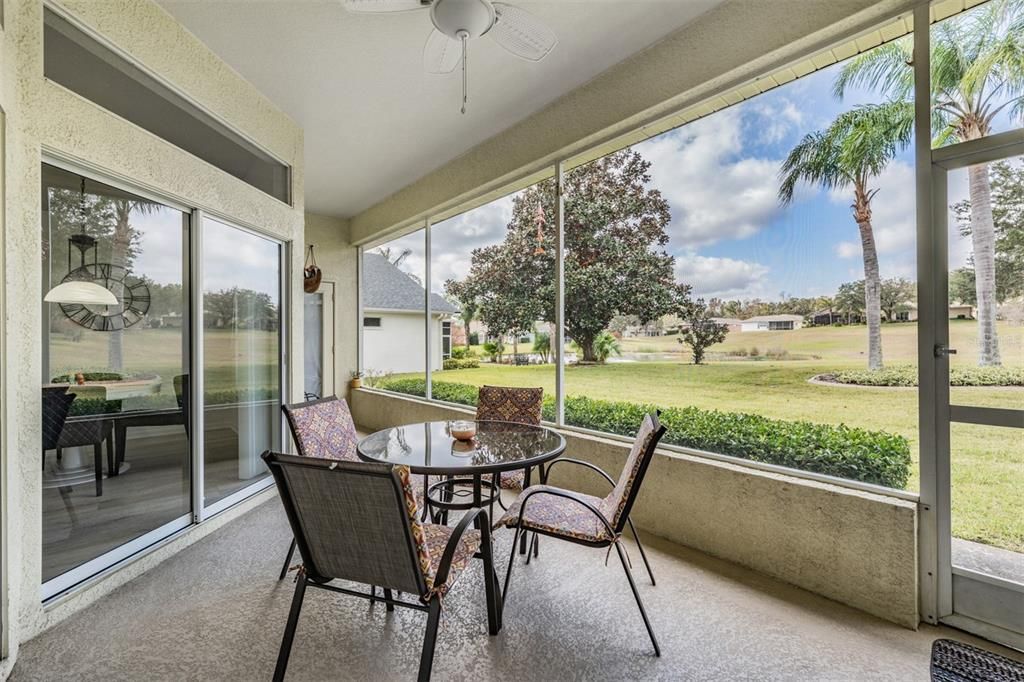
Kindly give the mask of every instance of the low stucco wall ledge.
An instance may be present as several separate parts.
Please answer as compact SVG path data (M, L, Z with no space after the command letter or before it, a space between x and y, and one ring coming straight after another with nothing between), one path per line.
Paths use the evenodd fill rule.
M632 515L634 522L647 532L750 568L904 626L915 629L919 623L917 551L917 507L914 502L696 456L660 450L651 465ZM471 410L385 392L362 389L351 392L351 407L356 423L368 431L417 422L465 417ZM593 462L615 477L621 470L630 447L621 441L566 430L567 456ZM607 484L583 468L565 466L554 469L550 483L600 496L607 494Z

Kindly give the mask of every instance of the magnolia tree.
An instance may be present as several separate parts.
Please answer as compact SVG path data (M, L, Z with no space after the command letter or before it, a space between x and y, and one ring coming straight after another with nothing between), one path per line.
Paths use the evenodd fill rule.
M648 188L650 163L635 151L625 149L569 171L565 177L564 207L565 261L565 334L577 344L585 361L600 361L594 345L616 316L633 316L642 321L651 321L674 311L689 299L690 287L674 281L674 258L666 252L669 205L659 191ZM555 181L551 178L521 192L514 198L512 215L503 242L473 251L470 272L463 281L445 283L448 293L461 301L472 300L479 306L478 317L493 334L526 333L537 320L555 321L555 232L538 223L538 206L548 216L555 216L556 204Z

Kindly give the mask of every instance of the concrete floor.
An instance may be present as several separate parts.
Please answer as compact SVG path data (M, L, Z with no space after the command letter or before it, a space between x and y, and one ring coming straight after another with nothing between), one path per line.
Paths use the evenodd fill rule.
M663 647L663 657L655 658L621 570L614 558L605 566L605 551L545 540L538 562L516 567L500 636L488 638L479 562L475 562L446 598L434 669L434 680L781 680L928 680L929 649L934 638L949 637L979 644L978 640L952 629L928 627L912 632L734 565L652 538L647 543L659 585L649 585L634 547L635 575ZM22 647L11 680L259 680L270 679L292 592L293 581L276 579L290 536L282 509L276 498L228 525ZM391 614L356 598L309 590L289 668L289 680L414 680L426 616L402 608ZM498 531L499 571L504 570L511 533Z

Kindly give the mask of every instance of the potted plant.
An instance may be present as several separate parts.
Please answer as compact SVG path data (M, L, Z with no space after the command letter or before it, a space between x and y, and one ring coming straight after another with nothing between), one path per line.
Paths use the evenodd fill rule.
M351 377L349 385L351 389L359 389L362 385L362 381L363 373L357 370L351 372Z

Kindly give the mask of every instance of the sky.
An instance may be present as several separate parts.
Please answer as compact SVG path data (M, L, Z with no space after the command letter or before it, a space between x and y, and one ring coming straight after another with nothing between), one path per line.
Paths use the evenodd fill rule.
M273 241L228 226L216 220L207 219L203 235L203 275L205 292L215 292L236 287L269 294L276 300L279 296L279 245ZM163 206L158 211L148 214L133 212L131 222L138 235L138 253L133 264L133 272L160 284L182 284L182 257L183 251L182 212Z
M650 188L659 190L670 203L669 253L674 256L677 279L693 286L695 296L766 300L834 294L840 284L863 278L863 260L858 230L851 214L852 188L829 191L802 184L791 206L781 207L777 195L781 162L803 135L826 127L840 113L856 105L883 101L878 95L865 90L849 92L841 102L832 95L832 84L841 65L835 65L646 141L632 147L652 163ZM882 277L916 278L915 180L913 150L908 147L870 185L879 190L873 201L873 224ZM463 278L470 268L471 249L501 242L510 218L514 194L437 224L432 229L432 290L442 294L445 280ZM424 271L423 231L390 242L392 248L413 250L402 267L422 279ZM964 266L970 250L951 220L950 268ZM965 172L950 175L950 204L967 197Z

